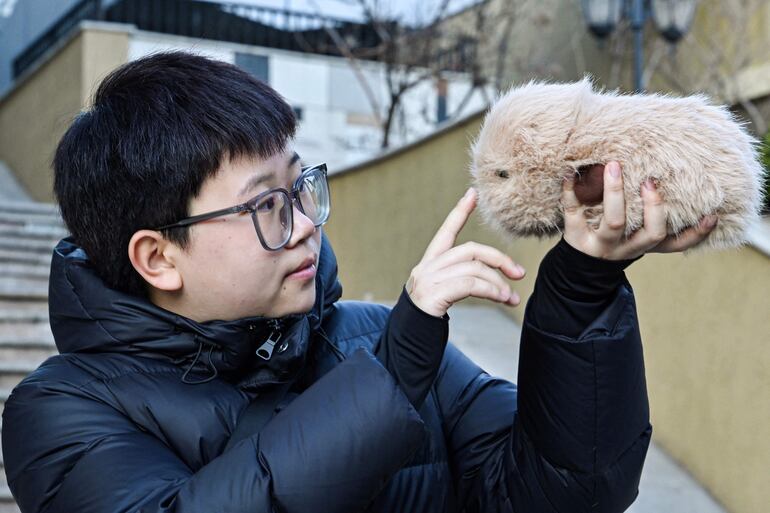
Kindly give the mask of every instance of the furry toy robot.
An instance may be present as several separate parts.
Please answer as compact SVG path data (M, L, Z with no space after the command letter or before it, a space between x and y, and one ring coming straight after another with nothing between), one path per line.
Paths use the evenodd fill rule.
M478 138L472 148L472 171L474 185L479 192L479 210L487 223L515 236L548 236L558 234L563 227L563 217L559 203L563 176L569 172L587 176L589 170L612 160L619 161L622 167L627 219L625 233L627 237L643 225L643 205L639 187L648 177L654 180L665 204L668 234L676 234L697 223L704 215L718 214L718 225L698 248L725 248L744 244L746 228L759 214L764 171L757 159L756 142L734 118L726 108L712 105L702 96L678 98L658 95L625 95L595 92L589 79L577 83L557 84L532 83L511 90L496 102L486 116ZM590 225L599 226L602 213L600 181L594 204L584 211Z

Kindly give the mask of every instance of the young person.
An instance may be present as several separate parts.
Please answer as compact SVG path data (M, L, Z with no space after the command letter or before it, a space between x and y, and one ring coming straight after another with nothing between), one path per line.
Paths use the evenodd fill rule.
M605 217L595 232L582 220L579 182L564 180L565 237L544 257L524 316L518 386L488 375L447 343L448 307L469 295L517 306L519 300L504 278L520 279L525 272L498 249L473 243L455 246L456 237L475 206L474 190L458 202L413 270L395 308L342 300L334 254L321 229L331 212L325 165L302 166L292 144L296 123L292 110L275 91L231 65L176 51L153 55L124 65L103 80L89 109L77 116L59 144L54 161L56 195L71 236L55 247L50 280L50 322L60 354L48 360L14 389L3 412L3 449L9 486L23 512L413 512L621 512L634 500L651 432L639 332L632 290L622 270L647 251L679 251L698 243L709 231L703 224L675 238L665 237L665 215L655 188L644 188L645 226L627 241L623 236L624 204L618 163L601 168Z

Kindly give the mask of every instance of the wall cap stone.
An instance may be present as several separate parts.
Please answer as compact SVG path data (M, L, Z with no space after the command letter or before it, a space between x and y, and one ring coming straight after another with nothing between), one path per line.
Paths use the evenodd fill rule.
M766 216L750 226L748 232L748 240L751 246L768 257L770 257L770 217Z

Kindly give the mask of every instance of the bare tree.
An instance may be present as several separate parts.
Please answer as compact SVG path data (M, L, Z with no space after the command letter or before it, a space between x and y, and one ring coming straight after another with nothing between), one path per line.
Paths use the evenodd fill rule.
M506 23L511 26L512 9L506 9L504 16L488 16L487 9L494 2L490 0L479 0L460 14L448 14L449 0L441 0L426 12L416 12L409 23L393 12L389 2L378 0L348 0L351 5L360 9L363 14L363 23L372 27L379 39L379 44L373 47L359 48L352 46L331 26L326 29L342 55L346 57L367 97L375 120L381 128L380 148L385 149L391 145L394 133L397 129L408 125L403 109L405 96L419 85L427 82L434 83L439 91L446 87L448 73L461 73L470 85L453 111L446 113L446 119L451 120L458 116L477 92L489 103L488 90L492 84L498 85L502 81L499 76L504 72L504 62L490 70L480 52L491 50L490 37L499 40L499 54L505 52L511 28L502 31L507 35L501 38L497 26ZM376 89L378 85L371 83L362 69L364 61L373 61L383 65L384 98L379 101ZM452 18L463 15L463 19L453 24ZM423 117L428 120L428 108L423 108ZM416 10L428 3L414 3ZM316 3L316 11L320 14L321 10Z
M351 45L330 26L326 29L342 55L346 57L366 94L375 120L381 129L380 148L385 149L391 146L395 133L404 133L403 127L410 127L410 120L405 108L405 98L421 84L435 84L439 97L453 79L461 77L468 85L450 110L444 113L447 122L463 114L471 100L480 97L485 104L491 103L493 95L505 88L512 80L539 76L560 77L548 49L538 37L532 38L532 31L541 36L546 30L557 31L551 21L557 0L477 0L460 12L449 13L449 0L414 3L415 9L431 4L433 8L407 23L392 11L393 4L386 0L346 0L362 12L363 20L378 36L379 44L361 49ZM363 72L364 61L374 61L382 65L382 85ZM432 97L418 113L424 121L436 122L435 108L431 113Z
M374 53L370 50L368 57L384 64L384 76L387 97L380 121L382 130L381 149L390 147L394 123L406 93L425 81L438 79L447 52L441 48L441 21L446 17L449 0L442 0L428 20L415 26L411 26L393 17L392 13L387 12L387 6L376 0L356 0L365 16L366 23L371 24L380 37L381 43Z

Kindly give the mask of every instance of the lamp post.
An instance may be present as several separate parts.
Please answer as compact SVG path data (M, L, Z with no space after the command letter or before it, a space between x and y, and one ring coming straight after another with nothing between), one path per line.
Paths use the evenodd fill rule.
M673 44L677 43L689 29L693 19L698 0L581 0L585 20L591 32L599 39L603 39L609 36L624 15L629 22L634 34L634 87L637 92L642 92L643 46L643 30L647 19L652 18L661 36Z

